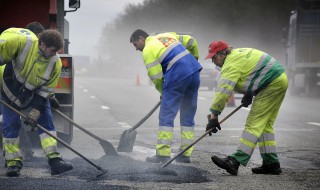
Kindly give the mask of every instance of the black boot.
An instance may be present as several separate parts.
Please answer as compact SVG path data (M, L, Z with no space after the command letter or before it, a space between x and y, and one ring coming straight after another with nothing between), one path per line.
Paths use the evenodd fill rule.
M146 158L146 162L151 163L161 163L159 162L163 163L171 159L171 157L169 156L162 156L154 155L156 156L148 157Z
M190 157L182 155L178 157L177 157L175 161L177 162L184 163L190 163L191 161L190 162Z
M51 171L51 175L56 175L73 169L72 165L71 164L71 163L65 161L61 158L59 157L55 157L57 158L52 158L48 161Z
M278 174L282 173L282 169L280 168L280 164L278 163L274 163L272 164L263 164L262 166L254 168L252 168L252 172L256 174L265 174L280 175Z
M20 175L20 171L23 165L21 161L16 161L16 164L11 166L8 166L6 173L6 176L9 177L18 177Z
M240 163L232 157L229 156L225 158L220 158L216 156L212 156L211 158L214 163L219 167L224 169L229 173L233 175L237 175L238 171L238 170Z

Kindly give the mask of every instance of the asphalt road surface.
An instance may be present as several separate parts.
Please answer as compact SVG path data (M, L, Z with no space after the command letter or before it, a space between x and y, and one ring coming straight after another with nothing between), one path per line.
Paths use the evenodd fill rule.
M158 123L158 110L144 123L137 130L138 134L136 138L135 145L131 153L120 153L119 157L105 156L104 152L98 142L78 129L74 129L74 136L71 146L90 159L94 163L108 171L105 175L97 177L102 172L63 146L58 148L63 157L74 165L74 170L55 176L51 176L47 162L41 149L34 147L32 156L24 158L24 165L19 178L7 178L5 174L4 159L1 155L0 164L0 189L48 189L186 189L320 189L320 167L320 100L303 96L297 97L287 94L274 127L276 132L277 148L284 173L278 176L268 175L255 175L251 173L251 168L261 165L261 159L257 147L247 167L240 166L238 176L232 176L220 169L212 163L210 157L214 155L227 155L233 153L237 147L250 107L241 109L223 123L221 131L211 137L207 136L196 144L190 165L173 162L162 170L159 164L150 164L145 162L145 157L155 155L156 136ZM108 141L116 148L119 142L121 133L135 124L150 111L159 100L159 94L142 75L138 84L135 77L128 78L86 77L80 75L75 82L75 122ZM198 110L196 116L195 138L199 137L205 132L206 119L213 97L213 92L200 88L198 102ZM178 153L180 139L179 118L175 122L173 146L173 155ZM219 118L222 119L236 107L227 107ZM240 105L240 99L235 99L236 106Z

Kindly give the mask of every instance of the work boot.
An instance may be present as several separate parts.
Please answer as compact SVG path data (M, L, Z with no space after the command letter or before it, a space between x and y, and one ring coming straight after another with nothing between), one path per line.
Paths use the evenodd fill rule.
M7 166L6 176L9 177L18 177L20 175L20 171L23 165L21 161L15 161L15 164L10 166Z
M252 172L256 174L264 174L279 175L281 172L282 174L282 169L280 168L280 164L278 163L274 163L272 164L266 164L268 165L263 164L262 166L254 168L252 168Z
M159 162L163 163L171 159L171 157L169 156L162 156L154 155L156 156L148 157L146 158L146 162L151 163L161 163Z
M54 158L50 158L48 162L51 170L51 175L56 175L73 169L72 164L63 160L62 158L58 157Z
M229 156L225 158L220 158L216 156L212 156L211 158L214 163L219 167L224 169L229 173L233 175L237 175L240 162L239 162L233 158L234 157Z
M190 163L191 161L190 162L190 157L184 155L180 155L182 156L177 157L175 161L177 162L184 163Z

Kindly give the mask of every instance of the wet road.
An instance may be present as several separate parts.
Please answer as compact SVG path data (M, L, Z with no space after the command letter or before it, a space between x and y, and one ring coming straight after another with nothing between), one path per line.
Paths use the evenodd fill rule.
M320 121L319 117L320 109L320 100L303 97L293 97L287 94L275 125L277 147L284 172L281 176L259 175L252 175L250 168L261 164L261 159L257 148L247 167L240 167L238 177L232 176L213 165L209 157L213 155L227 155L233 152L238 145L238 141L241 135L244 123L249 110L245 108L241 109L227 120L222 126L222 130L211 137L206 137L196 144L194 153L191 158L192 164L179 164L174 162L165 168L170 172L156 173L150 173L148 169L158 170L159 165L144 162L145 158L155 154L158 109L142 126L137 129L138 133L134 148L132 153L121 153L119 157L106 157L99 143L79 130L74 129L74 139L71 146L108 171L108 174L95 178L101 172L65 148L60 148L64 158L74 165L74 170L58 176L51 176L45 159L41 150L35 148L33 158L25 160L21 175L18 179L12 179L5 177L5 167L0 167L0 189L44 189L72 189L188 189L282 189L286 188L295 189L313 189L319 187L320 167ZM140 86L136 85L136 78L122 79L94 77L77 77L75 84L75 115L74 120L83 127L112 143L114 147L118 145L121 133L135 124L159 101L159 96L155 89L149 86L148 81L141 76ZM207 115L213 96L213 92L202 89L199 91L198 110L196 118L195 138L199 137L204 133ZM173 153L177 154L180 140L179 119L175 123L173 147ZM234 107L225 109L220 119L232 111ZM240 99L236 99L236 105L239 105ZM1 159L0 165L4 166L2 157Z

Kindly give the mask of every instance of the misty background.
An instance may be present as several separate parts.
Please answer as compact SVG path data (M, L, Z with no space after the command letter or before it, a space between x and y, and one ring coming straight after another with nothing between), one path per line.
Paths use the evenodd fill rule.
M82 0L80 9L74 13L68 13L67 18L70 23L70 53L76 55L86 55L90 56L90 62L92 66L91 71L95 72L103 70L105 75L125 76L132 77L138 74L147 75L140 52L135 50L134 46L129 41L130 36L135 29L142 29L151 34L155 32L170 32L170 31L189 34L195 37L199 44L200 62L203 60L207 53L208 45L215 40L224 40L231 46L236 47L250 47L262 50L272 55L284 65L286 51L282 41L284 33L283 28L287 27L289 23L289 18L296 5L295 0L180 0L126 0L105 1L101 0L89 1ZM89 41L91 45L95 41L93 46L86 46ZM117 69L121 69L121 73L116 73ZM91 16L95 20L88 20ZM80 12L90 10L90 12Z

